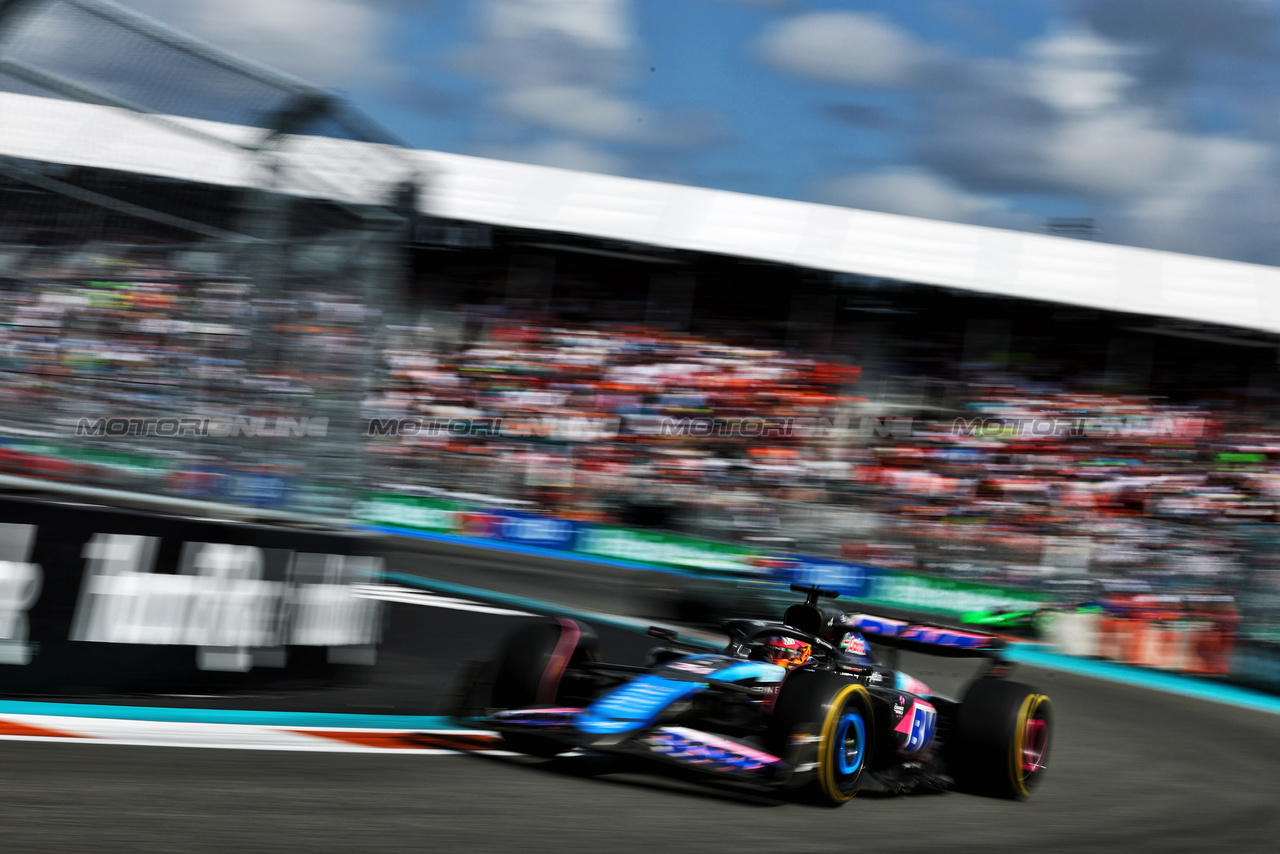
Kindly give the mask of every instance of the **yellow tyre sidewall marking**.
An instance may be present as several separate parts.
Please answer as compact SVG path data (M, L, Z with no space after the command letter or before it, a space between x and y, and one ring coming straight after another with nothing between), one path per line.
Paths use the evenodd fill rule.
M1017 795L1025 797L1030 795L1026 777L1022 774L1022 763L1024 754L1027 722L1049 698L1042 694L1029 694L1023 702L1016 720L1012 751L1009 758L1009 770L1012 787Z
M823 726L819 748L819 781L824 794L835 803L843 803L851 799L856 793L844 794L837 785L835 770L834 741L837 727L848 697L853 694L861 695L863 702L862 713L869 714L871 707L869 694L863 686L854 684L842 687L831 700L830 708ZM867 720L864 729L865 737L863 748L865 764L872 728L872 722Z

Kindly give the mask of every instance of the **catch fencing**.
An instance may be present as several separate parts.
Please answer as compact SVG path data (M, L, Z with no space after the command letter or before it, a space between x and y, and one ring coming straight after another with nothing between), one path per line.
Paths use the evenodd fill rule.
M130 454L160 461L159 465L90 467L91 479L106 485L289 509L334 512L348 507L362 478L359 410L369 384L376 381L381 321L402 278L420 183L415 165L397 141L328 90L225 52L107 0L0 0L0 120L14 129L0 154L0 301L8 321L0 333L0 443L58 448L57 456ZM102 149L127 153L140 167L129 174L96 167ZM233 424L239 429L173 430L161 423L175 418ZM81 428L113 417L137 424L121 436ZM198 161L217 182L195 183L180 179L185 168Z

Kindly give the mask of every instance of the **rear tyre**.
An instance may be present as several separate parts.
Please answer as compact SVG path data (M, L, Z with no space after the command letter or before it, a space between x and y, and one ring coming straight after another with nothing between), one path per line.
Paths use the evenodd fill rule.
M498 661L492 689L492 703L496 708L511 709L558 705L579 706L589 701L589 686L578 666L587 661L599 661L598 637L589 626L569 619L559 618L525 625L509 638ZM514 751L548 758L564 751L559 742L532 734L514 733L504 735L505 744Z
M865 687L845 677L822 671L795 671L784 681L775 704L767 737L767 745L774 754L785 758L793 768L792 777L788 785L803 799L834 806L845 803L858 793L871 758L874 720L870 696Z
M948 768L961 789L982 795L1005 798L1024 798L1030 796L1040 783L1047 769L1053 724L1053 708L1048 697L1025 684L995 679L979 679L969 686L956 713L954 730L948 746Z

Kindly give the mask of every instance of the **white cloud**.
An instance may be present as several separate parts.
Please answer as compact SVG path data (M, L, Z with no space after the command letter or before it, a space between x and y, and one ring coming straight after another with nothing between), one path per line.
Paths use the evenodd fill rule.
M559 85L586 85L610 88L619 85L626 76L632 60L631 15L629 0L484 0L478 39L460 51L455 62L462 71L503 87L525 87Z
M1185 163L1196 160L1200 147L1216 144L1216 137L1187 131L1176 112L1143 97L1135 77L1124 69L1124 60L1131 50L1113 45L1089 31L1073 29L1028 43L1017 60L951 60L956 72L927 96L925 132L919 135L919 149L927 166L972 191L1071 195L1105 204L1155 191L1175 177Z
M636 49L631 0L485 0L478 38L456 56L459 69L493 84L497 89L487 101L496 111L523 124L596 143L624 143L671 147L702 146L717 136L709 114L688 114L673 110L657 110L627 96L625 83L636 65Z
M1160 185L1187 153L1186 149L1195 147L1201 141L1183 137L1163 123L1147 108L1116 108L1066 121L1052 134L1041 139L1038 152L1040 168L1046 179L1070 192L1093 198L1114 198L1148 191Z
M1134 81L1123 69L1123 63L1137 52L1112 43L1083 28L1073 28L1031 43L1025 52L1031 61L1028 78L1028 88L1045 102L1062 111L1090 111L1119 105Z
M842 203L938 218L998 225L1011 214L992 204L992 196L1057 195L1090 206L1107 239L1152 247L1274 263L1280 260L1274 234L1280 230L1280 209L1268 188L1280 183L1280 144L1192 128L1179 102L1151 89L1140 76L1142 50L1115 44L1086 29L1068 29L1028 43L1014 60L950 59L951 73L922 94L920 105L926 124L916 136L920 167L843 180L837 187Z
M290 72L322 85L348 84L380 79L390 72L381 55L387 20L377 8L359 0L127 0L128 5L231 51Z
M828 83L862 86L897 86L911 83L932 51L928 47L878 14L836 11L807 13L784 20L771 27L756 44L757 53L768 64L787 73Z
M826 182L820 191L823 201L846 206L938 220L954 221L1014 228L1027 227L1032 224L1031 217L1012 210L1005 199L967 192L940 176L918 167L900 167L877 172L841 176Z
M1025 135L1031 156L1027 159L1047 181L1073 194L1114 204L1135 205L1135 200L1167 196L1171 188L1186 188L1176 193L1184 197L1193 185L1201 187L1235 182L1243 165L1258 165L1259 146L1220 136L1188 131L1178 115L1142 99L1137 79L1123 68L1126 59L1134 56L1134 50L1113 44L1087 30L1076 28L1030 43L1025 50L1024 74L1014 75L1029 95L1057 114L1049 133Z
M706 143L716 136L714 124L708 115L656 110L608 91L584 86L544 86L512 89L500 93L495 99L498 108L507 114L527 123L562 133L602 142L635 143L667 147L682 147Z
M1280 180L1280 157L1274 147L1259 142L1218 137L1190 140L1177 158L1178 168L1150 192L1127 199L1115 206L1116 237L1139 245L1274 263L1280 262L1280 248L1276 245L1275 234L1280 231L1280 208L1276 205L1273 188Z
M572 134L601 140L626 141L648 137L655 122L654 112L608 93L586 87L564 86L541 87L510 90L499 96L498 103L509 114L522 120Z
M606 50L624 50L630 46L628 7L623 0L490 0L485 9L485 29L488 37L499 40L514 40L527 38L544 33L556 33L576 42Z

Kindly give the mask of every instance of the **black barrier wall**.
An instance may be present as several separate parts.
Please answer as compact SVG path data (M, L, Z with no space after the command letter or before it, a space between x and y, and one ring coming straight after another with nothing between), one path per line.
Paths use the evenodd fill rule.
M376 579L382 568L369 539L361 535L276 528L26 499L0 498L0 694L88 694L132 692L162 693L238 689L342 679L373 663L382 620L379 602L357 596L354 585Z

